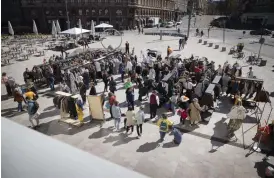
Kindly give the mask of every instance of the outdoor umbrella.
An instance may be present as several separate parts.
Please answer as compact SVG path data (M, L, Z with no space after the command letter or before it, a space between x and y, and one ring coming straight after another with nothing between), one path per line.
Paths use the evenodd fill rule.
M82 29L78 28L74 27L76 28L72 28L61 32L59 33L63 34L78 35L84 33L90 32L90 30Z
M38 34L38 32L37 27L34 19L33 21L33 31L37 36Z
M97 28L113 28L113 26L105 23L101 23L103 24L100 24L94 27Z
M14 32L11 24L9 20L8 23L8 28L9 34L14 35Z
M58 19L56 22L56 28L58 35L61 31L60 25Z
M52 21L52 32L51 32L54 37L57 33L57 31L54 21Z
M95 31L94 22L92 19L91 24L91 35L95 36L93 35L95 35Z

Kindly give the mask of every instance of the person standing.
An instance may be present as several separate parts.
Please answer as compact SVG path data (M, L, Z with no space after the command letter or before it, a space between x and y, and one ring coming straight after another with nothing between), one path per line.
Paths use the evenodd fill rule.
M12 92L10 84L9 86L8 77L7 75L4 71L2 74L2 81L1 79L2 85L3 83L6 87L6 89L8 96L12 96L13 95Z
M133 87L131 87L127 89L126 92L126 99L128 103L128 108L130 108L131 107L134 111L134 92Z
M183 40L181 37L179 40L179 50L181 50L182 46Z
M26 98L29 98L29 100L35 100L36 96L36 95L33 91L32 92L30 88L28 88L26 93L24 94Z
M84 110L83 106L83 102L82 102L81 98L78 98L75 105L76 107L77 115L78 119L82 125L84 121L84 115L83 110Z
M137 138L141 137L142 133L142 126L144 122L145 119L144 108L143 106L140 106L140 108L136 115L137 132L138 136Z
M144 34L144 28L142 28L142 34Z
M254 78L254 76L253 72L252 67L249 67L249 71L247 75L248 78Z
M172 50L170 46L168 46L167 51L167 57L169 57L172 52Z
M150 119L154 118L155 116L156 118L157 111L158 105L159 107L159 97L157 95L155 90L153 90L151 95L150 96Z
M189 78L185 84L184 82L184 87L186 90L186 95L189 99L190 97L190 101L192 97L192 93L193 89L195 86L192 82L190 78Z
M182 139L182 135L180 131L173 126L172 128L172 132L174 136L173 142L175 143L173 144L179 145L181 143Z
M202 120L201 117L200 112L204 110L200 107L200 106L198 102L198 99L196 98L195 97L189 107L190 111L190 118L191 126L195 125L196 120L198 122L200 122Z
M173 92L173 94L171 98L170 97L171 109L174 116L176 114L176 110L177 98L177 94Z
M162 114L162 118L157 121L157 125L159 126L160 137L160 141L164 141L164 138L169 129L169 127L173 125L171 121L169 120L168 119L166 115L167 114Z
M121 119L121 114L122 116L121 112L121 108L120 110L119 104L116 100L112 106L112 112L114 120L114 126L116 130L116 131L120 131L119 130L120 127L119 127Z
M125 68L125 64L122 62L119 66L119 71L121 75L121 79L124 84L124 82Z
M112 78L114 77L111 77L109 83L109 88L110 92L112 92L114 94L116 90L116 83L114 79Z
M80 95L82 99L83 103L84 106L86 102L86 93L87 89L85 84L81 81L79 84L79 89L80 87L79 91L80 89Z
M187 120L188 114L188 109L182 108L180 108L178 112L179 112L180 116L180 123L183 127L185 123L186 118Z
M23 111L22 102L24 101L24 97L23 96L16 87L14 94L14 101L17 102L18 102L18 112L22 112Z
M55 86L54 85L55 79L53 74L50 74L49 79L49 84L51 91L54 91L55 90Z
M96 89L93 82L91 82L91 86L89 95L97 95Z
M28 108L29 120L32 126L32 128L36 129L39 124L39 118L38 120L39 113L37 113L39 107L37 102L32 99L28 97L26 97L27 103ZM32 120L34 120L32 119L36 120L36 127L34 124Z
M128 41L126 41L125 46L126 54L129 54L129 45Z
M153 64L149 65L149 78L150 82L151 82L155 81L156 73L152 65Z
M108 89L108 84L109 80L107 72L105 71L103 74L102 78L104 83L104 92L109 92L107 91Z
M116 97L113 93L109 92L108 96L109 98L110 112L111 118L113 118L112 110L112 106L116 101Z
M127 112L126 113L126 133L127 135L129 130L131 127L131 133L129 134L133 133L134 129L134 125L135 115L134 111L132 107L129 107Z
M83 82L85 85L87 90L88 89L89 89L90 78L88 69L85 69L84 73L83 74Z

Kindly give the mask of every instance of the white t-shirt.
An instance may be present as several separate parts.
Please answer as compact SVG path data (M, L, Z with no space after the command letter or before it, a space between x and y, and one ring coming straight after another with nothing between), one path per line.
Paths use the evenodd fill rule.
M95 62L95 67L97 72L101 72L101 66L99 62Z
M126 68L128 71L132 71L132 67L133 67L132 63L129 61L128 60L126 67Z

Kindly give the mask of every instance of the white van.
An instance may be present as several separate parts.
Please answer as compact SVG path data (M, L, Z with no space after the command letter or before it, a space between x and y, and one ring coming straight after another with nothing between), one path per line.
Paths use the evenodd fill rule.
M166 26L166 28L172 28L174 25L174 23L172 22L168 22Z

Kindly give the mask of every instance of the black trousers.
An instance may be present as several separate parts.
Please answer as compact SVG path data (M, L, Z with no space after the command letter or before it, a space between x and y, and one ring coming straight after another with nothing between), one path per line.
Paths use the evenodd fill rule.
M129 48L126 48L126 53L129 54Z
M110 105L110 112L111 118L113 118L112 109L112 105Z
M108 82L104 82L104 91L106 91L107 93L108 87Z
M137 133L139 137L142 133L142 124L138 124L140 125L137 125Z
M155 117L157 113L157 106L158 108L157 104L150 104L150 117L151 119Z
M184 125L185 123L185 118L184 120L181 116L180 119L180 123Z
M128 108L129 110L129 106L130 108L131 106L134 111L134 101L130 102L129 100L128 104Z
M132 133L134 130L134 128L132 124L131 126L127 126L126 128L126 132L128 132L131 127L131 129Z
M121 79L123 83L124 81L124 74L126 73L122 72L121 75Z

